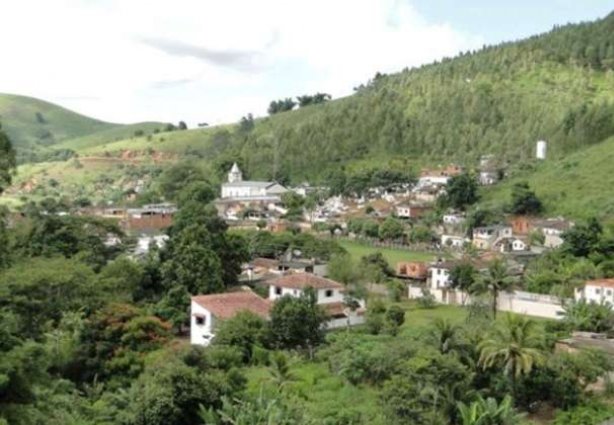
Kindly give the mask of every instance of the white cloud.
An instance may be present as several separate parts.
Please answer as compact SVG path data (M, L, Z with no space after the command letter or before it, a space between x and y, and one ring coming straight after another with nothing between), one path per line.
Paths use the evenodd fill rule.
M59 0L42 2L37 0L13 0L4 4L0 37L3 41L0 91L30 95L58 102L84 113L103 119L121 122L145 120L187 121L191 123L234 121L247 112L263 114L270 99L319 91L331 92L335 97L350 94L353 87L373 76L376 71L391 72L417 65L481 45L483 40L459 32L448 26L425 22L406 0L317 0L305 1L261 0L174 0Z

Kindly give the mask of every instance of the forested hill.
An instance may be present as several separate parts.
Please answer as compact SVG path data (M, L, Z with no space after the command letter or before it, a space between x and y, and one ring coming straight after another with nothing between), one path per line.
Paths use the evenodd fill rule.
M544 139L549 142L550 154L557 156L603 140L614 132L614 12L604 19L591 23L564 26L520 42L507 43L426 66L387 76L378 76L367 84L358 88L355 95L322 105L310 106L294 112L280 113L257 124L254 130L236 144L250 172L257 175L271 174L275 168L281 174L300 179L331 170L351 160L398 157L417 158L432 162L452 160L471 164L480 154L496 153L505 161L512 162L532 157L536 140Z
M542 35L461 54L457 57L390 75L379 75L357 88L352 96L274 114L262 119L242 118L237 124L184 131L167 131L160 123L108 128L92 133L60 136L72 123L52 132L58 142L45 149L55 162L20 167L16 184L29 186L52 177L60 184L60 194L85 194L96 199L106 199L109 194L85 182L104 181L108 190L120 193L121 182L136 175L147 180L154 180L162 168L180 159L194 160L222 178L232 162L238 161L249 178L266 179L271 178L290 183L310 182L328 184L334 179L342 179L358 169L376 167L405 169L454 162L470 167L475 166L480 155L495 154L501 165L508 164L510 173L533 158L536 140L548 141L548 162L562 160L570 154L598 144L614 134L614 13L596 22L560 26ZM75 161L57 161L65 151L96 162L96 167L79 167ZM19 148L24 140L1 109L2 121ZM31 120L37 119L37 108L30 108L27 117ZM43 111L43 120L51 124L53 115ZM609 169L594 169L595 175L610 173ZM45 128L50 124L38 124L28 129ZM37 149L44 142L33 140Z
M20 162L38 160L52 156L53 148L57 147L59 143L77 138L86 139L94 134L99 135L97 139L104 138L108 141L121 139L132 136L136 128L147 129L154 124L158 127L163 127L161 123L145 123L130 125L114 124L88 117L51 103L30 97L0 93L0 123L9 136L17 151Z

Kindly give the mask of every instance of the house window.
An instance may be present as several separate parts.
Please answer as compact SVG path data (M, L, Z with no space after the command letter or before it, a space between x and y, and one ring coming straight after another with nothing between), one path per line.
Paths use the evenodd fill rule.
M595 292L597 295L601 294L601 290L597 288L596 290L595 288Z
M608 296L612 296L612 291L613 290L609 289L607 290L606 291L606 295Z
M200 326L201 326L205 325L206 321L206 317L204 316L197 316L196 319L196 324Z
M275 287L275 294L277 295L281 295L282 293L282 288L280 287Z
M329 289L325 291L325 297L332 297L333 295L333 290Z

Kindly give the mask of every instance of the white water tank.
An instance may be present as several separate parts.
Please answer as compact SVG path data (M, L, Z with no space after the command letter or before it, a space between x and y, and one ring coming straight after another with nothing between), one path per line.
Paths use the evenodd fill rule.
M536 147L536 158L541 160L545 160L546 158L547 145L546 141L541 140L537 142Z

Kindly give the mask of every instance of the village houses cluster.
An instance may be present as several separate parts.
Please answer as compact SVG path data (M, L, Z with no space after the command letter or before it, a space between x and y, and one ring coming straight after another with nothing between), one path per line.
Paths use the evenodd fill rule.
M274 181L244 180L242 171L235 162L228 173L227 180L221 185L220 196L215 202L218 213L231 226L280 232L294 226L301 231L315 231L320 222L330 227L331 233L349 238L358 237L348 229L348 222L354 218L367 216L378 222L392 216L413 226L433 212L436 200L444 194L449 180L465 171L452 163L447 166L422 170L415 184L390 190L374 187L357 196L321 196L313 208L291 223L286 218L288 209L283 200L284 194L291 192L303 198L313 193L327 194L326 188L311 186L305 183L290 189ZM545 218L510 216L498 224L476 227L467 233L467 216L461 211L448 210L430 227L436 239L430 244L434 260L423 262L398 262L395 272L397 278L406 280L409 298L418 298L430 293L439 303L466 303L469 296L451 287L451 272L459 263L469 261L479 273L484 273L491 259L502 258L510 276L521 276L529 260L563 244L562 234L575 224L561 217ZM244 266L244 278L248 283L256 282L267 296L262 297L246 286L236 292L193 296L191 303L191 343L206 345L214 338L216 323L235 316L240 311L249 311L266 319L275 300L283 296L300 296L309 286L316 291L318 304L328 313L327 329L364 323L365 300L356 300L356 307L350 308L343 285L329 279L325 262L317 258L302 258L300 253L286 252L274 258L255 258ZM174 205L166 203L133 208L85 208L82 213L115 218L125 230L138 237L134 255L145 255L151 246L163 247L168 238L162 231L171 225L176 209ZM561 302L553 297L516 291L500 298L500 309L554 318L559 317L562 309ZM588 282L575 293L577 299L614 301L614 279L602 279ZM492 185L504 176L492 155L480 158L476 176L480 185ZM109 245L118 241L108 240Z

